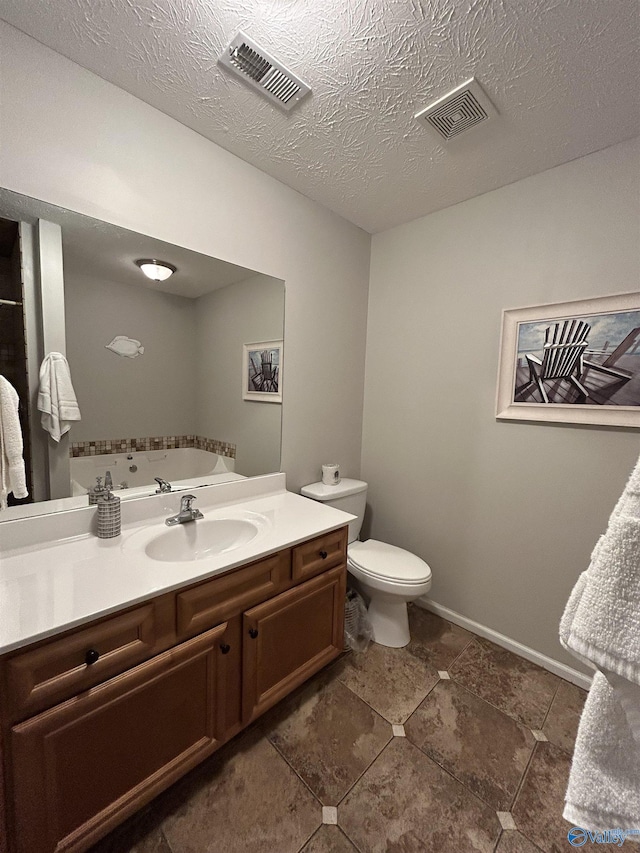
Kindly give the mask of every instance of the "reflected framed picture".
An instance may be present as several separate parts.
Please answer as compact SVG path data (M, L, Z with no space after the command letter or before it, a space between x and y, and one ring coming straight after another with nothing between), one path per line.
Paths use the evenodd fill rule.
M248 400L272 403L282 403L283 351L283 340L243 344L243 399Z
M497 419L635 427L640 427L640 291L583 300L513 309L503 310L496 408Z

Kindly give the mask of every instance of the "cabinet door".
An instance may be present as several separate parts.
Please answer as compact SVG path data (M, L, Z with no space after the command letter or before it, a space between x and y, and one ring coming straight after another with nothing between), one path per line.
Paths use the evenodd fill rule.
M346 581L346 568L341 566L285 592L265 603L248 610L243 617L243 711L246 724L254 719L314 673L340 654L343 648L344 601Z
M220 642L228 625L224 624L13 728L11 733L16 849L21 853L85 850L94 841L198 763L217 746L218 711L225 699L219 695L225 684L220 675Z

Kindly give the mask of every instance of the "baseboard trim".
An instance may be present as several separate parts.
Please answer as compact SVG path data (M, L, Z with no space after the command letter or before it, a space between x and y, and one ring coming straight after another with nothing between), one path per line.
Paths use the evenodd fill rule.
M547 656L473 620L466 617L425 597L417 600L415 604L444 618L451 622L495 643L500 646L534 663L568 681L588 691L591 685L591 677Z

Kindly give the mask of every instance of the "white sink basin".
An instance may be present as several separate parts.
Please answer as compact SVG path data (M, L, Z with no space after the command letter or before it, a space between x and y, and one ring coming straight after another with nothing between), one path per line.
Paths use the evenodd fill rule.
M145 548L146 554L152 559L165 562L183 562L194 561L232 551L252 541L263 529L266 519L256 514L254 518L225 518L205 519L177 525L157 535L148 542Z

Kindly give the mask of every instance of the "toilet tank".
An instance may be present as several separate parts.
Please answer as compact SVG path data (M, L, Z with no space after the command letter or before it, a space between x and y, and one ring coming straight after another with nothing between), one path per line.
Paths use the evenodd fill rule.
M362 526L366 504L367 489L368 485L363 481L345 478L335 485L326 485L322 482L318 482L304 486L301 490L301 494L306 497L323 502L332 507L357 516L356 520L349 523L348 538L349 543L357 540Z

